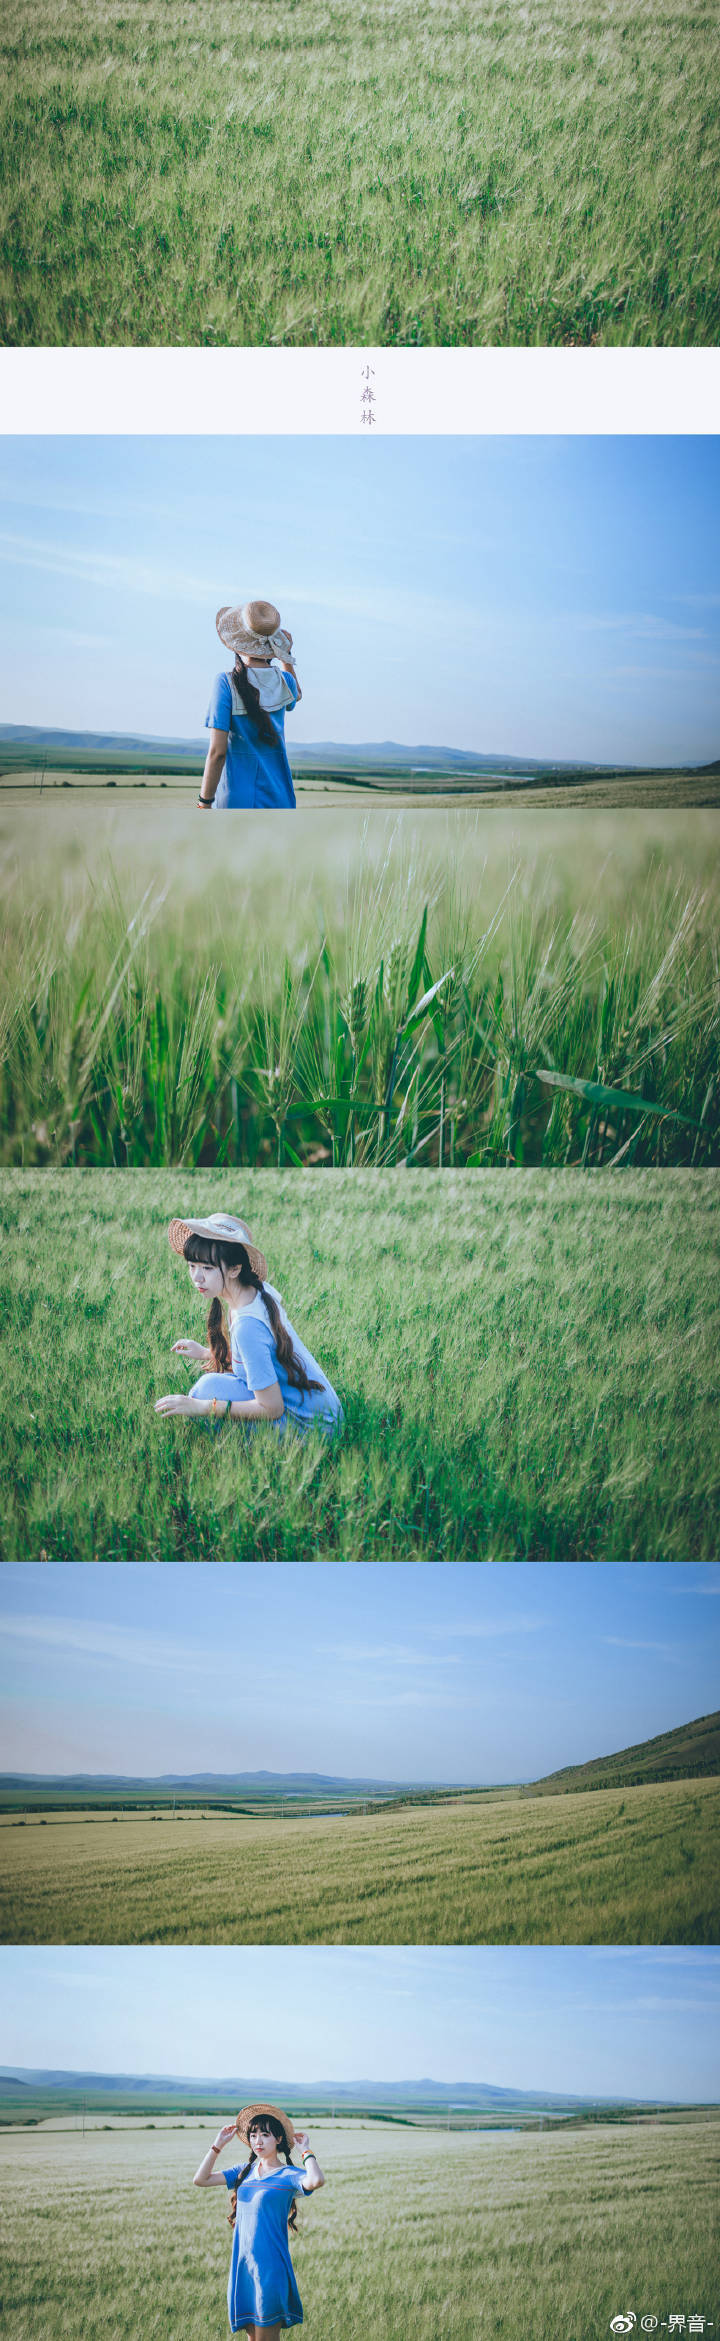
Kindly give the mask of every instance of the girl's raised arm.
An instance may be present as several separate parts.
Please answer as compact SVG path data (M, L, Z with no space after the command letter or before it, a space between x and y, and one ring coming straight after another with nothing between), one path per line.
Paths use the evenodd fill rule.
M224 2148L236 2135L236 2122L232 2121L223 2125L216 2139L210 2147L194 2175L193 2184L199 2187L205 2187L215 2185L225 2185L225 2176L216 2166L217 2158Z
M303 2192L308 2193L317 2190L325 2184L325 2176L310 2145L308 2132L296 2132L296 2143L300 2150L303 2163Z

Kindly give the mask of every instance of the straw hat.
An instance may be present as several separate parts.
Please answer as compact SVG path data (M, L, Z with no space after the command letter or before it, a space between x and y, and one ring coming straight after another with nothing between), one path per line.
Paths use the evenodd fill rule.
M228 1242L245 1245L252 1271L264 1285L268 1274L267 1262L261 1250L253 1244L247 1224L232 1215L218 1213L203 1219L182 1220L173 1218L168 1229L168 1236L171 1247L178 1256L183 1256L185 1244L189 1235L196 1234L217 1242ZM274 2109L264 2107L255 2110L268 2112Z
M235 607L223 606L216 615L216 630L223 645L246 658L261 657L289 658L292 650L292 635L281 627L280 614L273 604L259 600L254 600Z
M287 2115L275 2105L267 2103L256 2103L245 2108L237 2115L236 2124L237 2133L249 2143L249 2132L253 2122L262 2116L274 2118L282 2127L288 2152L290 2152L296 2140L296 2135L292 2123Z

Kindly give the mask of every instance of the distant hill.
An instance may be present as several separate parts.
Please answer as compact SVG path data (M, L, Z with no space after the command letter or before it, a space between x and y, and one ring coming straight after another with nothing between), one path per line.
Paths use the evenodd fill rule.
M349 770L385 768L400 771L442 771L561 775L580 771L607 774L636 768L598 765L580 760L562 761L462 750L435 744L404 744L393 741L352 743L329 741L306 743L288 739L293 764ZM74 751L87 755L99 754L120 759L124 756L196 760L207 752L207 735L189 740L163 736L106 733L0 724L0 740L11 750L31 749L53 753Z
M591 2097L462 2081L442 2082L430 2077L392 2083L363 2080L340 2082L321 2080L312 2082L252 2076L205 2079L157 2075L125 2075L2 2066L0 2070L0 2085L6 2083L5 2095L13 2086L52 2098L53 2094L103 2100L128 2100L139 2110L157 2103L158 2098L180 2100L191 2110L193 2101L204 2109L210 2100L226 2107L264 2099L293 2107L309 2107L316 2098L342 2109L384 2110L443 2109L526 2114L531 2112L570 2113L619 2103L617 2097ZM625 2100L637 2106L645 2101Z
M32 1791L39 1788L123 1791L140 1791L152 1797L154 1791L193 1790L211 1793L232 1793L254 1790L277 1794L306 1794L326 1791L372 1793L380 1791L400 1792L405 1788L435 1788L435 1782L401 1783L368 1778L354 1779L310 1773L277 1774L262 1770L257 1772L218 1774L205 1772L188 1775L167 1775L154 1777L90 1774L60 1775L0 1773L0 1795L5 1791Z
M720 1711L630 1747L612 1755L562 1769L526 1786L521 1793L526 1796L557 1794L596 1788L628 1786L650 1782L720 1774Z

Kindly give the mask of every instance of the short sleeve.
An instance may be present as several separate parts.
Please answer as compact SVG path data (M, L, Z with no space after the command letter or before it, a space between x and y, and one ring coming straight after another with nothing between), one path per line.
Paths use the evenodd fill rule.
M222 2170L222 2175L229 2191L237 2185L239 2179L241 2166Z
M232 694L229 678L224 672L215 677L204 727L230 732L232 718Z
M297 704L299 687L296 678L286 670L282 669L282 677L287 695L285 704L288 712L292 711Z
M233 1327L234 1337L233 1347L237 1347L247 1383L254 1393L260 1389L265 1389L278 1380L277 1359L271 1328L258 1317L250 1317L246 1323Z

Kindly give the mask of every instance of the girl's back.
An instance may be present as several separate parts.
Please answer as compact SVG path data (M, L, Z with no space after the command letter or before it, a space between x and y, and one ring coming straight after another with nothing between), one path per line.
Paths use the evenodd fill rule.
M233 1370L254 1390L266 1388L275 1380L279 1384L286 1412L298 1419L306 1421L319 1414L324 1420L338 1421L342 1415L340 1400L322 1369L287 1317L279 1293L268 1283L266 1287L279 1309L283 1324L289 1333L293 1348L309 1380L321 1386L308 1391L297 1388L279 1357L267 1309L260 1293L249 1306L238 1309L231 1315L230 1328Z

